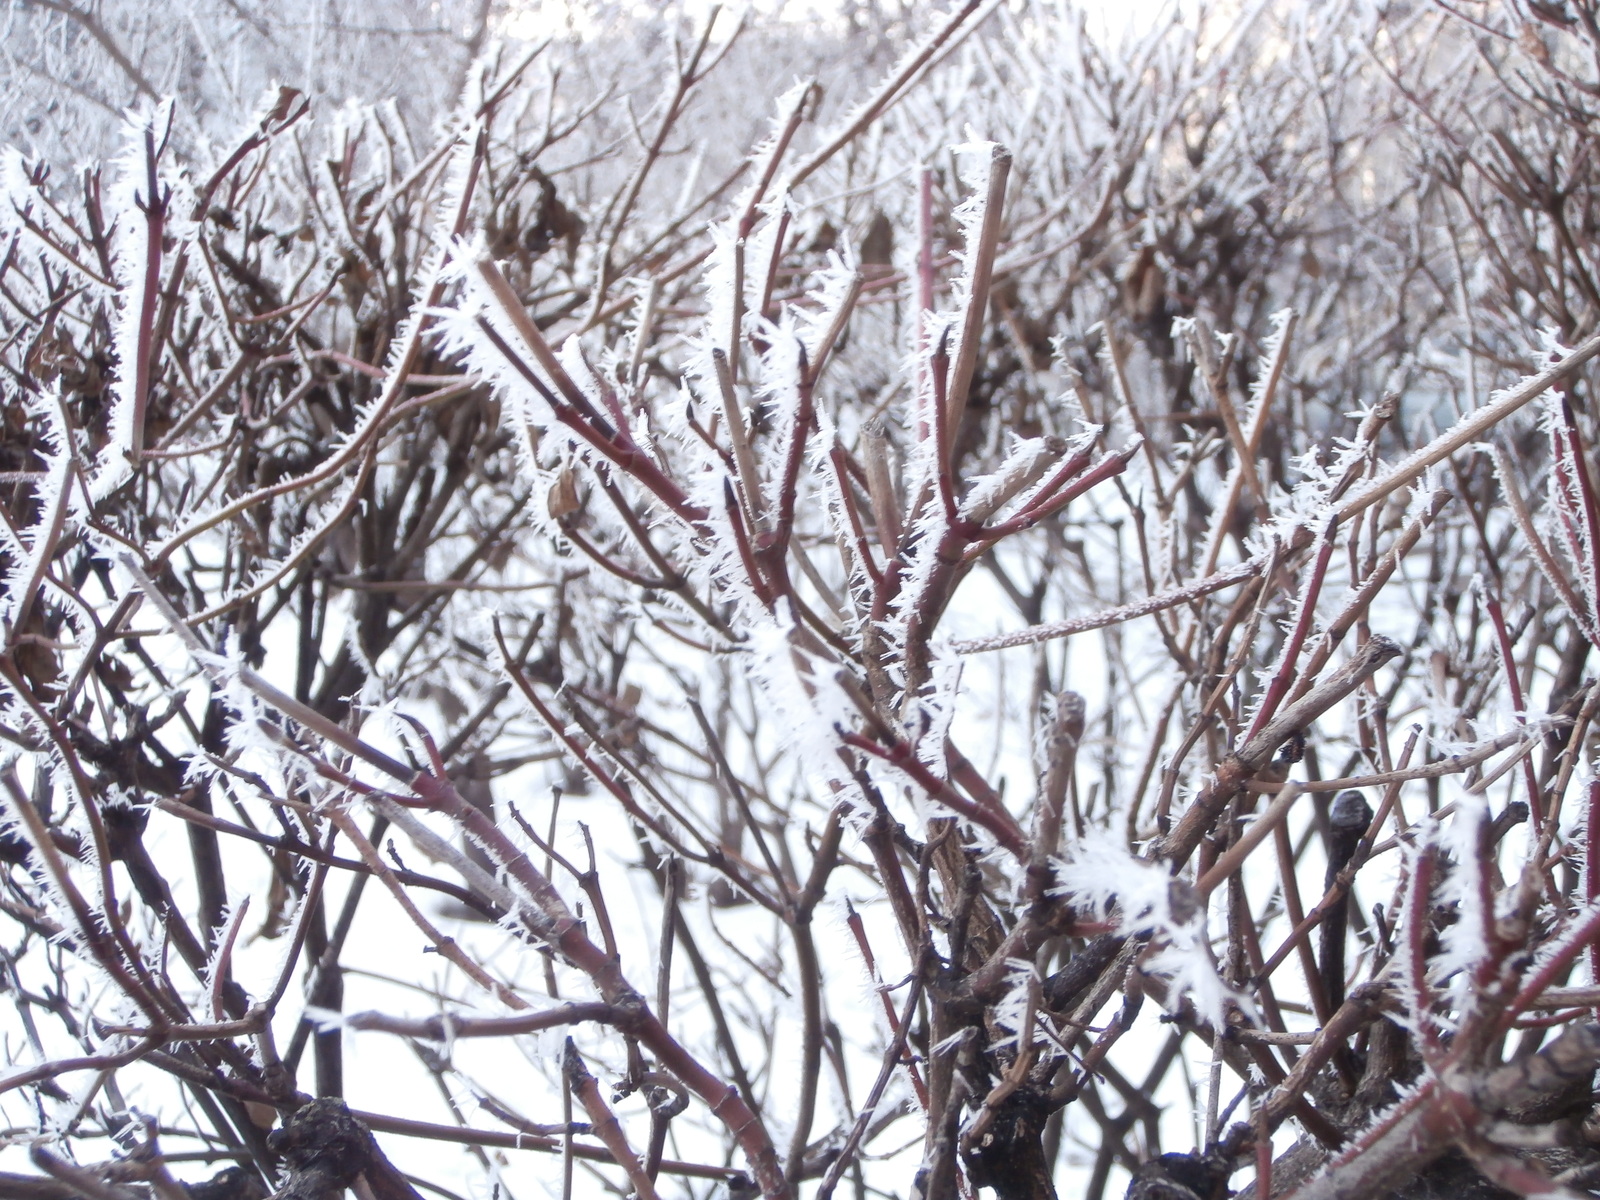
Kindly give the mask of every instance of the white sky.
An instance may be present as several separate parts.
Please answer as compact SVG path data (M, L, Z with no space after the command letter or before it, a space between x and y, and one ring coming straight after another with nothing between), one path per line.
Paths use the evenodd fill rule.
M587 0L516 0L501 29L508 36L530 40L572 32L585 33L594 28ZM844 6L841 0L746 0L720 3L725 20L746 8L764 18L791 21L806 21L838 14ZM1117 33L1142 21L1149 22L1168 4L1168 0L1082 0L1076 5ZM718 0L635 0L631 8L642 17L667 11L680 13L698 23L716 6Z

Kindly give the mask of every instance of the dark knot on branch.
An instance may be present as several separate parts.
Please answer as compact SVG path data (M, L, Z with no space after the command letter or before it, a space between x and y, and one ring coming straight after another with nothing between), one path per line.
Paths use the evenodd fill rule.
M375 1149L369 1129L353 1115L340 1099L320 1098L295 1111L280 1128L268 1135L268 1148L283 1158L289 1175L273 1200L336 1200L373 1162Z

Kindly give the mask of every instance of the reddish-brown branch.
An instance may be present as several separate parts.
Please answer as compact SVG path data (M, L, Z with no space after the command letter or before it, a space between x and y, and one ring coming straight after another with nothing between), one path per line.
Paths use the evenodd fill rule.
M1026 846L1013 822L1003 821L987 808L962 795L948 782L940 779L916 758L914 751L905 743L897 741L887 748L860 734L840 730L840 737L844 743L890 764L916 781L930 797L988 831L1000 845L1020 860L1026 859Z

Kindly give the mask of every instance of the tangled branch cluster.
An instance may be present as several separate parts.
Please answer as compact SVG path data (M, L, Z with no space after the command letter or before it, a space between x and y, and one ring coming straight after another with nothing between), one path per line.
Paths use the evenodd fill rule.
M1600 354L1599 9L1589 0L1497 8L1264 4L1239 17L1204 8L1113 48L1060 5L969 0L932 20L859 95L772 80L742 23L717 13L605 77L606 43L549 43L479 56L442 138L427 145L391 105L324 112L285 86L232 144L211 147L164 102L138 109L116 162L66 179L11 149L0 158L0 559L0 931L4 1199L175 1200L562 1194L1102 1198L1586 1195L1599 1183L1600 874L1590 653L1600 641L1600 501L1591 361Z

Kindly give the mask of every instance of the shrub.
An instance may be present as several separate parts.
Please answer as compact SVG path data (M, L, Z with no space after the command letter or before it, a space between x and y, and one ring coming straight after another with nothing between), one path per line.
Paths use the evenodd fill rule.
M1196 10L1119 44L1056 4L969 2L907 34L877 84L783 78L814 46L722 16L483 53L435 143L395 104L332 106L280 87L231 144L175 101L138 108L115 163L66 179L14 149L1 162L0 356L5 392L0 808L9 1008L0 1105L33 1170L0 1177L4 1195L242 1199L280 1178L286 1196L557 1192L977 1195L1137 1197L1579 1194L1599 1175L1587 1123L1597 1058L1591 727L1600 695L1585 671L1600 625L1590 360L1599 353L1591 170L1600 27L1581 4L1463 13L1351 4Z

